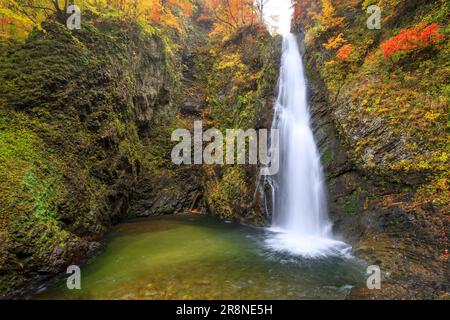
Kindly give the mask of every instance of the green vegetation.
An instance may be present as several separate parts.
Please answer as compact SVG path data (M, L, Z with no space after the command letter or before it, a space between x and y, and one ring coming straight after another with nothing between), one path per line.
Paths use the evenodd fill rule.
M299 0L296 7L297 22L306 30L305 42L309 50L315 54L308 61L308 67L314 66L325 83L329 92L330 102L334 102L336 120L343 137L347 137L348 143L352 149L356 161L367 170L373 173L400 179L410 185L409 177L422 174L425 184L417 187L416 204L420 205L431 200L439 207L449 208L450 191L449 180L449 160L450 148L448 118L449 112L449 78L450 30L448 24L450 5L448 1L442 0L429 2L392 0L380 1L318 1ZM382 14L381 30L369 30L365 24L369 16L364 10L372 4L380 6Z
M207 107L201 110L203 122L222 129L238 127L249 128L270 126L271 101L278 70L278 46L264 27L258 24L257 12L250 6L242 6L240 0L220 3L220 8L199 1L181 0L166 2L157 0L145 1L145 6L119 1L82 1L82 29L70 31L65 25L65 3L42 0L36 9L15 1L0 0L0 161L0 295L7 293L38 274L55 274L87 254L95 244L113 224L126 217L203 210L204 201L215 215L228 219L249 214L254 190L253 174L243 167L230 167L197 169L174 166L170 160L172 131L178 128L191 128L193 120L180 112L186 97L195 97L204 88ZM200 171L204 172L205 201L202 197ZM197 79L201 88L191 87L190 77ZM236 15L242 17L236 25L230 24ZM223 73L229 74L233 79L229 82ZM190 61L190 54L195 55L195 62Z
M224 42L211 38L209 45L209 59L205 61L199 61L207 88L207 102L208 106L203 113L203 121L209 126L224 130L233 128L246 130L252 128L270 128L272 115L272 108L274 100L279 67L279 48L282 42L276 43L264 27L255 26L240 29L231 38ZM207 180L205 189L207 205L211 211L221 217L228 219L253 219L260 224L261 216L255 216L255 196L257 169L237 165L220 167L216 166L205 168Z
M0 243L2 255L0 262L0 287L2 291L10 288L37 272L56 272L88 250L89 242L102 236L112 223L118 220L126 209L126 203L140 169L147 166L142 126L144 122L148 127L175 117L180 64L175 58L175 47L168 35L134 24L112 19L101 21L83 21L83 29L71 32L62 24L49 20L33 31L24 44L10 45L2 49L0 57L0 185ZM146 82L143 76L150 69L157 81Z
M405 299L427 299L449 296L445 287L449 240L448 228L450 204L449 165L450 142L449 115L449 25L450 3L445 0L430 1L408 0L354 0L350 1L330 0L297 0L294 25L304 36L306 67L314 92L312 108L320 108L314 101L327 100L326 113L336 130L332 130L330 136L336 133L339 144L334 152L337 163L330 166L327 151L323 155L323 161L329 171L330 209L337 230L355 239L354 253L369 263L379 265L390 272L383 284L383 290L369 292L363 287L353 289L349 298L364 298L383 299L395 297ZM376 4L381 10L381 29L369 29L366 22L370 15L365 9ZM334 148L335 142L331 141L326 148Z

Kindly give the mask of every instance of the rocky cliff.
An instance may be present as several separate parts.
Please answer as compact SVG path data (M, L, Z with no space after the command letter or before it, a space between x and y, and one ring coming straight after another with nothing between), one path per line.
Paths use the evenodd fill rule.
M181 62L176 58L172 41L168 36L150 28L144 29L136 24L111 20L99 22L95 20L85 21L82 29L71 32L63 25L50 20L43 24L43 31L35 30L24 44L9 47L0 55L0 155L1 159L0 176L0 295L31 278L58 272L96 248L99 240L111 225L130 214L129 206L140 177L159 166L161 161L159 140L151 139L161 133L161 127L172 122L178 109ZM183 192L178 198L190 197ZM158 208L159 213L167 213L163 208Z
M98 248L100 240L112 225L124 219L182 213L212 214L224 219L233 219L264 223L260 205L254 198L259 170L243 166L176 166L171 162L172 132L176 129L192 129L194 120L202 120L207 128L269 128L278 71L279 45L263 27L255 26L237 30L234 36L225 42L209 36L211 26L206 22L185 21L186 32L182 33L117 20L85 16L82 30L69 31L64 25L50 19L42 24L42 30L34 30L24 44L6 46L0 56L0 161L0 295L5 295L37 278L44 278L63 271Z
M323 1L322 7L313 1L299 1L294 25L303 48L309 83L314 126L328 180L331 216L336 232L352 242L355 255L363 258L371 265L379 265L383 274L382 290L369 291L365 287L354 288L349 298L440 298L448 292L449 203L448 170L448 146L447 107L444 95L448 87L448 58L448 43L439 42L400 53L389 60L382 56L380 45L397 34L401 28L411 28L421 24L438 23L443 26L448 18L440 13L448 11L445 1L424 2L412 1L382 2L383 17L381 30L368 30L366 26L368 1L339 2L335 1ZM346 57L338 47L351 46L350 54Z
M233 37L224 42L210 44L209 53L209 58L199 61L199 67L206 90L205 95L206 101L202 119L207 127L217 128L224 133L228 129L240 129L244 130L253 129L271 129L273 108L275 102L281 52L281 37L272 37L264 26L256 25L238 30ZM223 219L239 221L260 225L270 223L265 209L264 196L265 190L257 191L263 186L259 172L260 167L252 165L228 165L217 165L203 166L204 203L209 212Z

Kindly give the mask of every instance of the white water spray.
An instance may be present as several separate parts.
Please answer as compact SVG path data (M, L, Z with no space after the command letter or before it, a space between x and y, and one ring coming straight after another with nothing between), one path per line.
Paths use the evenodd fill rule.
M268 246L278 251L286 251L290 253L310 257L324 256L341 253L349 248L347 244L332 239L330 224L327 217L326 194L320 156L315 143L310 121L309 107L307 101L307 87L303 69L303 65L296 37L290 33L284 35L278 97L275 109L275 115L273 127L280 130L280 172L271 182L273 189L273 233L267 240Z

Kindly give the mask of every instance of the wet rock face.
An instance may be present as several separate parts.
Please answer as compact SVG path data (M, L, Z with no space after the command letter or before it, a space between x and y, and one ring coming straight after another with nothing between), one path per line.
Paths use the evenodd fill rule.
M163 176L148 174L139 179L133 197L132 202L127 215L129 217L146 217L166 215L190 213L198 209L198 202L201 196L201 188L199 180L199 170L189 167L184 169L178 168L173 170L174 175L170 176Z
M189 129L198 118L205 104L204 88L197 80L195 64L197 58L197 52L207 38L209 30L203 30L198 24L192 23L186 39L180 39L183 48L179 54L182 67L178 73L180 77L179 92L176 102L179 121L173 118L163 122L157 123L151 128L142 132L141 136L148 148L146 148L149 156L146 160L159 159L158 164L143 167L140 175L137 180L127 215L128 218L148 217L177 214L206 213L201 204L202 195L201 174L201 166L195 165L173 165L171 157L172 148L176 143L171 140L172 131L176 129ZM161 98L169 96L169 92L162 91ZM158 108L164 109L163 98Z

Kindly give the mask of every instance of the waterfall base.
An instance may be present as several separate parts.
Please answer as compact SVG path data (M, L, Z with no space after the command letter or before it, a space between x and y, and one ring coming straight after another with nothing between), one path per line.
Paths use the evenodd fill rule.
M343 242L325 237L305 236L301 236L280 228L271 228L267 230L270 232L265 241L266 246L273 251L282 252L307 258L318 258L332 256L338 256L346 258L352 258L351 253L351 246Z

